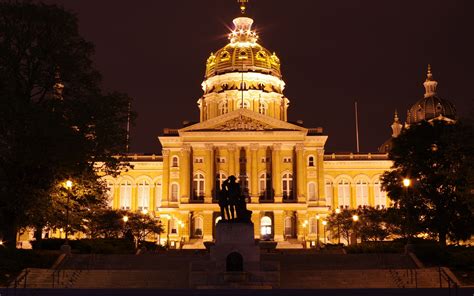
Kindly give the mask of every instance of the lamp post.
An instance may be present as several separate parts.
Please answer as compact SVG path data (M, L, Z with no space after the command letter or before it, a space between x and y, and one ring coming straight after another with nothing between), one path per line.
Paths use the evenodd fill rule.
M326 238L326 228L327 222L328 221L324 220L322 222L324 230L323 233L324 237L324 241L325 245L327 243Z
M403 183L404 191L406 202L406 218L407 238L407 242L405 248L405 252L407 253L412 250L411 242L411 238L412 232L411 234L412 229L411 212L410 214L411 201L412 201L408 194L409 186L410 188L412 181L408 178L404 178L402 182Z
M340 225L339 221L337 220L335 221L338 221L337 224L337 228L338 240L338 244L342 243L340 241ZM341 212L340 208L336 208L335 211L336 214L340 214Z
M357 234L356 230L355 225L359 219L359 216L355 214L355 215L352 216L352 219L354 223L354 232L355 240L355 244L357 244Z
M65 184L65 186L67 189L67 195L66 214L66 218L65 237L65 245L68 245L69 221L69 205L71 190L73 186L73 182L71 180L67 180Z
M316 226L317 242L317 249L319 249L319 222L320 216L318 215L316 215L316 222L317 220Z
M303 236L304 248L306 248L306 228L308 224L308 220L304 220L303 225L302 223L303 231Z

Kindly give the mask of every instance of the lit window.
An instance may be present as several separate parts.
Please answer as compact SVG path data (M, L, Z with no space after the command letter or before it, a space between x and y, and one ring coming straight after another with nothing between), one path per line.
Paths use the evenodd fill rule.
M338 186L338 202L340 207L349 208L350 206L350 185L348 181L344 179L343 179L339 181Z
M138 210L142 211L143 210L147 210L150 208L149 207L150 187L148 182L144 180L138 183Z
M265 172L261 174L260 173L259 180L259 189L260 195L265 195L268 186L267 186L270 182L270 175Z
M380 180L377 180L374 184L374 195L375 207L380 208L385 208L386 206L386 192L382 190L382 188Z
M249 109L250 105L250 103L249 102L245 100L242 103L242 100L239 100L238 104L239 108ZM244 82L243 89L247 88L246 87L245 84Z
M170 199L173 203L174 202L178 201L179 189L179 185L175 183L174 182L171 186L171 194Z
M326 204L327 206L332 207L333 195L333 184L330 180L326 180L325 183L325 188Z
M368 206L368 185L366 181L360 180L356 182L356 205L357 207L362 206Z
M155 192L155 206L157 211L161 206L162 204L162 196L163 194L162 190L162 185L161 180L156 183Z
M293 237L293 218L291 217L285 217L284 224L284 236L287 237Z
M193 236L199 237L203 235L203 218L199 217L195 217L193 220Z
M315 201L316 199L316 184L314 182L310 182L308 185L308 195L309 201Z
M204 176L200 173L196 173L193 178L193 182L194 196L197 197L203 197L204 195Z
M310 167L314 167L315 165L314 156L309 156L308 159L308 166Z
M216 177L216 188L217 190L221 190L222 189L222 185L223 183L227 178L226 174L222 173L218 173Z
M129 210L132 208L131 207L132 185L130 181L123 181L120 186L120 208L124 210Z
M293 185L293 177L291 173L286 173L284 174L283 175L282 180L283 196L286 197L292 197Z
M316 234L318 230L317 227L318 229L318 219L314 218L310 218L309 221L309 233L312 234Z
M264 238L270 236L272 233L272 221L270 217L266 216L265 216L261 218L261 224L260 222L261 228L261 234L263 237Z

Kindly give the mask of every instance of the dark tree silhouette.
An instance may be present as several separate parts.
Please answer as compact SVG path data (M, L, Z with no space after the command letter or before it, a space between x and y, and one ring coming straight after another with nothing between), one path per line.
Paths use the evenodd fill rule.
M127 95L117 93L103 94L100 89L100 75L92 66L93 45L79 36L76 16L55 5L37 4L30 2L5 1L0 3L0 234L9 247L16 247L16 233L20 227L33 226L40 229L50 222L56 202L63 203L53 198L60 184L71 178L76 186L73 202L87 208L96 203L90 197L94 195L99 203L104 189L99 182L99 174L114 174L127 165L122 156L126 145L126 124L130 99ZM83 198L89 199L89 204Z

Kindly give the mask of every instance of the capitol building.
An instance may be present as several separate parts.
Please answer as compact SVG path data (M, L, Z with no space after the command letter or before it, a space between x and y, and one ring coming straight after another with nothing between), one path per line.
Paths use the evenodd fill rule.
M254 20L243 15L233 20L234 28L230 33L228 44L209 55L205 65L205 79L202 84L203 95L197 101L200 121L196 123L187 123L181 128L166 128L158 138L162 147L162 155L129 155L132 168L116 177L105 177L112 208L147 213L163 222L165 233L159 236L163 245L168 239L172 247L203 248L205 241L213 241L216 223L221 219L219 207L216 200L222 182L232 175L236 176L247 199L256 239L278 241L278 248L296 248L313 245L317 238L322 242L336 242L336 236L325 227L327 217L338 208L354 208L368 206L382 208L390 206L390 200L381 188L381 175L393 166L387 154L391 144L391 138L373 153L361 154L357 153L325 154L325 144L328 138L321 127L308 127L299 122L287 122L291 99L284 96L285 84L282 78L281 62L276 53L265 48L259 42L259 37L252 27ZM429 69L425 85L425 95L409 109L405 125L438 118L452 120L456 118L453 104L436 96L436 83ZM395 113L392 137L397 137L404 126Z

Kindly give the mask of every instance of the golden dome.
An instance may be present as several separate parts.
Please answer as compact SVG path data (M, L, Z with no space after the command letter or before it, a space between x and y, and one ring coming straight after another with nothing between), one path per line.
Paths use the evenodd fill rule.
M230 43L216 52L211 54L207 60L205 79L213 76L230 72L252 71L272 75L281 78L280 65L280 61L276 54L269 51L257 43L258 37L255 31L250 30L253 22L252 18L244 17L240 17L233 20L235 28L229 35Z

